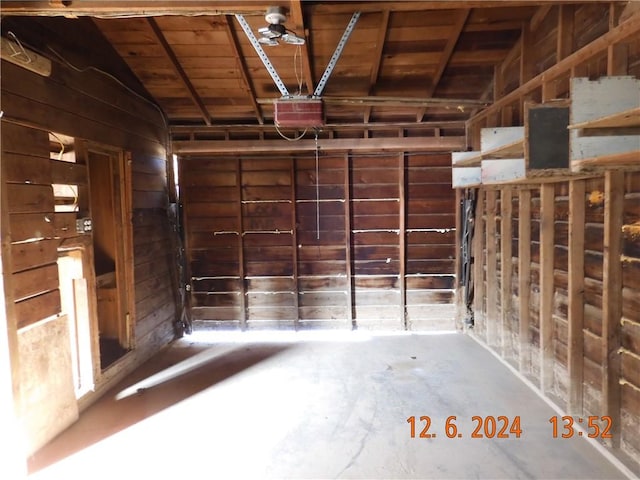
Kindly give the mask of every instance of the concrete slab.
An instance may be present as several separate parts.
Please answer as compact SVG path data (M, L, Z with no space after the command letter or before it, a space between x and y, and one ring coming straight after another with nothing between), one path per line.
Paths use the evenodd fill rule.
M81 420L30 459L31 478L182 478L191 479L246 478L503 478L605 479L625 476L581 437L553 439L550 418L557 413L475 341L463 334L435 335L401 334L380 336L362 332L280 332L263 341L258 332L230 335L212 331L209 337L218 339L217 344L188 337L174 343L81 415ZM488 438L470 438L475 427L479 416L491 435L492 418L506 417L510 427L518 416L522 432L519 438ZM425 424L419 417L430 417L430 438L411 438L410 416L416 416L415 437ZM449 416L456 416L457 433L448 439L444 425Z

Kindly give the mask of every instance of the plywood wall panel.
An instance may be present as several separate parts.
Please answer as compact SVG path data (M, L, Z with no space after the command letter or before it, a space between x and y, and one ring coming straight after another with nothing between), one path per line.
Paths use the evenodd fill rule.
M14 275L12 280L13 286L13 297L16 301L50 291L58 289L58 266L54 263L52 264L23 271Z
M56 289L15 303L14 310L16 317L17 325L19 329L49 317L57 315L61 312L60 294L58 289Z
M53 263L57 261L57 241L52 239L50 240L43 240L35 242L12 244L11 248L12 268L14 273L36 267Z
M7 152L3 150L2 159L2 164L4 181L8 183L50 185L53 179L48 155L44 156L38 156ZM3 124L1 129L5 130L5 124ZM5 141L3 136L3 149ZM41 154L46 152L37 152Z

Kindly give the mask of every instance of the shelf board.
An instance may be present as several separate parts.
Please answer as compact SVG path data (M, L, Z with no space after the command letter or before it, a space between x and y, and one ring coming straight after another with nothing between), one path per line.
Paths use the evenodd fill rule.
M569 125L568 129L584 129L609 128L640 127L640 107L635 107L630 109L626 110L587 121Z
M631 165L640 167L640 149L626 152L603 155L595 157L573 160L571 163L573 167L581 168L581 167L604 166L614 166Z
M515 158L524 157L524 138L512 142L487 151L481 152L481 158L486 160L487 159L510 159Z
M479 167L481 162L482 156L480 151L471 151L467 152L452 152L452 167L468 167L475 166Z

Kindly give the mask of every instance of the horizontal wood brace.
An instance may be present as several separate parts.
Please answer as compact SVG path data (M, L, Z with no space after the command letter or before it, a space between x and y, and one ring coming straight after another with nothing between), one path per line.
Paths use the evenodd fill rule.
M463 149L466 142L464 137L451 136L453 137L440 136L442 137L377 138L361 139L319 139L317 146L314 139L304 139L292 142L285 140L251 140L247 141L233 140L198 140L174 141L172 145L174 154L189 154L193 155L204 154L232 154L237 155L239 151L245 154L268 152L315 152L318 147L321 152L336 151L371 151L376 152L391 151L408 152L412 151L433 152L446 152Z

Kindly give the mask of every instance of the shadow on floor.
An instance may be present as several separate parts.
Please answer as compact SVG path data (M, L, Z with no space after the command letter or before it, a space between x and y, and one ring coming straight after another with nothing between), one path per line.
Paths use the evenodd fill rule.
M47 467L182 401L288 349L291 345L265 345L254 346L212 347L208 345L193 345L187 348L165 350L135 371L123 381L110 390L97 402L82 413L79 420L68 429L30 457L28 461L28 469L30 474Z

